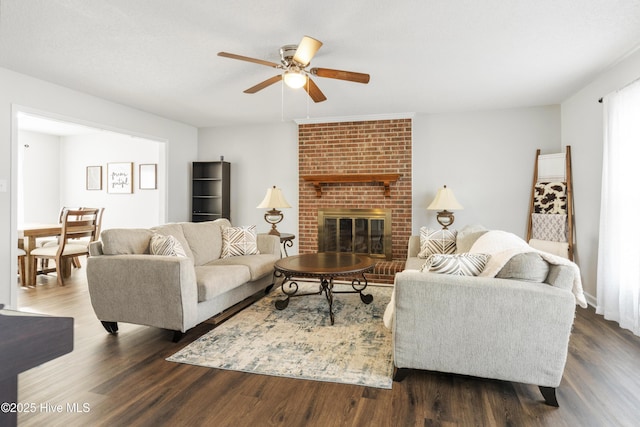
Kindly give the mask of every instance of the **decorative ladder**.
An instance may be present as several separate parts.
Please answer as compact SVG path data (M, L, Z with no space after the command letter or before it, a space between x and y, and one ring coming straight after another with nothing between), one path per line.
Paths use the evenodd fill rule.
M574 233L574 209L571 164L571 146L566 146L565 153L558 153L542 155L539 148L536 152L533 180L529 209L527 232L526 238L530 245L539 249L558 254L573 261L575 240ZM562 215L566 217L562 222Z

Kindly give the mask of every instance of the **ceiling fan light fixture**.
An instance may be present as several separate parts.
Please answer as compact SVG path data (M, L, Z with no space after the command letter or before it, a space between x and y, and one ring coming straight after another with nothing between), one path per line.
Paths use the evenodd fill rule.
M316 103L326 101L326 97L310 76L311 75L324 78L336 79L365 84L369 83L369 74L341 70L322 68L314 68L308 69L310 62L322 45L320 41L308 36L304 36L299 45L285 45L280 48L280 64L269 61L244 56L226 52L219 52L218 56L255 63L277 69L279 73L243 91L245 93L254 94L276 83L283 82L289 87L295 89L304 88L311 99Z
M303 87L307 81L307 77L305 73L301 70L286 70L283 77L285 84L291 88L296 89Z

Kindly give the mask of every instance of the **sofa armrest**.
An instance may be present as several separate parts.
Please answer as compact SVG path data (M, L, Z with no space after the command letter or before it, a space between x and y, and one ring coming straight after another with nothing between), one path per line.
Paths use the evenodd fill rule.
M89 255L92 256L96 256L103 255L103 248L102 241L97 240L99 241L90 242L89 245Z
M420 236L410 236L408 244L408 253L407 257L409 258L413 257L417 257L420 252Z
M454 373L555 387L559 385L566 361L570 333L575 313L575 299L570 291L540 283L481 277L469 277L411 271L397 273L395 281L394 362L398 368L412 368Z
M92 305L99 320L104 321L134 323L184 332L197 324L198 297L195 271L192 259L184 257L141 255L112 255L92 256L87 259L87 279Z
M276 255L281 259L281 252L280 239L278 236L267 234L257 234L257 243L258 249L261 254L271 254Z

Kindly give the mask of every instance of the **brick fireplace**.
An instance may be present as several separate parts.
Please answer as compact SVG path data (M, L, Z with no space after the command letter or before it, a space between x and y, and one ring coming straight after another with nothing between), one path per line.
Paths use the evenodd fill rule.
M318 210L323 209L382 209L391 211L391 260L380 260L373 274L368 276L372 282L392 283L395 272L403 268L407 253L407 244L411 231L411 204L412 182L411 171L412 121L408 119L398 119L329 123L299 124L299 253L310 253L318 251ZM323 177L331 177L323 182L318 182Z

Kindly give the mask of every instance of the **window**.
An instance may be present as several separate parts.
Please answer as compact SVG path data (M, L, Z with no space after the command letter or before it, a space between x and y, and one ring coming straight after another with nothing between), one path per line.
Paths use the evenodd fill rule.
M640 267L640 228L638 224L638 214L640 206L640 80L604 98L604 139L603 166L597 284L597 313L603 314L606 319L617 321L621 327L631 330L635 335L640 335Z

